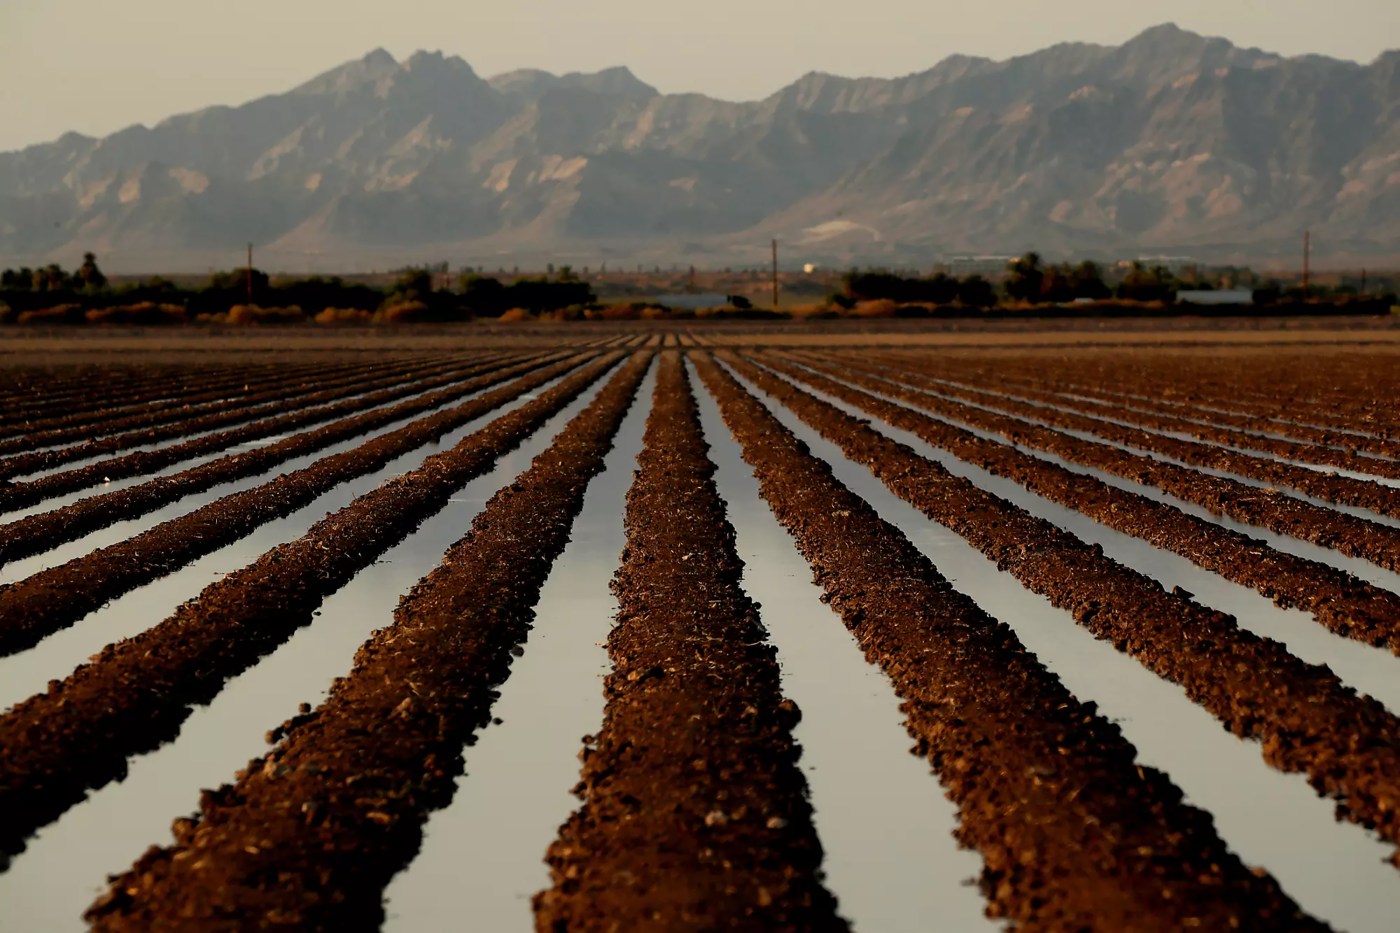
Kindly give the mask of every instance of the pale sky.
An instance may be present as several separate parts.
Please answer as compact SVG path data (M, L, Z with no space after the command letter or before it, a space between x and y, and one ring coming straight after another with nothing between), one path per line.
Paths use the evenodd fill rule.
M1400 47L1400 0L1053 0L716 0L684 5L663 0L506 0L491 5L447 0L0 0L0 152L52 139L71 129L94 136L213 104L234 104L291 88L316 74L382 46L401 59L422 48L463 56L483 77L525 66L560 72L624 65L663 92L695 91L733 100L760 99L812 69L853 76L893 76L924 70L953 52L1004 59L1068 40L1115 44L1162 22L1286 55L1316 53L1368 62L1387 48Z

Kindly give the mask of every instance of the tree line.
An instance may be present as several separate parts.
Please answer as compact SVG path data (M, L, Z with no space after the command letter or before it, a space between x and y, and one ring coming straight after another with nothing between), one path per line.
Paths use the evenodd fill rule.
M959 279L941 272L930 276L903 275L885 271L852 271L843 278L843 291L835 300L849 307L860 301L888 300L903 304L960 305L967 307L987 308L1004 304L1057 305L1083 301L1123 301L1172 304L1183 290L1213 290L1216 284L1193 273L1186 279L1163 266L1134 262L1116 277L1110 277L1097 262L1047 264L1038 253L1031 252L1009 263L1006 277L994 285L978 274ZM1250 271L1229 268L1219 276L1228 287L1252 284L1251 295L1254 304L1268 305L1312 299L1344 300L1359 296L1359 290L1351 284L1328 286L1313 285L1305 292L1300 285L1285 286L1275 281L1258 282ZM1374 280L1377 291L1368 293L1380 303L1394 302L1393 280Z
M13 315L62 308L73 321L94 320L92 312L124 307L153 306L182 313L186 319L223 315L242 306L303 310L307 318L327 309L380 314L392 320L458 320L470 317L497 317L517 307L536 314L595 303L597 298L589 284L579 280L566 268L556 277L521 278L511 282L476 274L466 274L444 284L428 267L403 268L388 287L346 281L340 277L273 278L261 270L237 269L215 273L199 284L180 284L159 276L113 286L98 266L96 256L88 252L79 268L70 272L55 264L39 268L7 269L0 273L0 309L8 308Z

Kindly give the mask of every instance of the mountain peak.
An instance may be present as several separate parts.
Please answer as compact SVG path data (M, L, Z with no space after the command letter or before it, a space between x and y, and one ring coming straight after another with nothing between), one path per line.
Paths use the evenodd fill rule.
M1207 38L1197 33L1183 29L1173 23L1164 23L1144 30L1121 47L1135 54L1154 54L1169 55L1175 53L1189 54L1207 45L1233 46L1227 40Z
M382 46L371 51L360 60L362 64L377 68L394 67L398 64L395 58Z
M357 87L377 84L399 72L401 67L391 54L382 48L377 48L364 57L347 63L325 72L295 89L293 93L311 95L343 93Z
M522 69L497 75L487 82L499 92L527 100L537 100L546 93L558 89L577 89L610 96L637 98L649 98L659 95L657 89L642 81L626 66L614 66L594 73L572 72L561 76L539 69Z
M590 75L584 74L576 74L566 75L564 81L573 80L579 85L598 92L626 96L652 97L659 93L656 88L642 81L626 66L613 66Z
M1194 36L1199 38L1198 34L1183 29L1173 22L1165 22L1145 29L1136 38L1155 37L1178 37Z
M32 265L95 246L118 255L128 271L180 270L224 262L249 240L267 244L262 254L292 270L310 254L388 266L426 255L467 260L502 253L540 258L564 247L670 258L671 243L698 242L718 262L741 258L770 235L788 239L821 263L927 263L942 252L1010 253L1034 246L1056 255L1145 251L1250 257L1288 249L1271 231L1311 226L1355 253L1394 256L1400 239L1400 186L1394 185L1395 119L1400 103L1400 52L1365 67L1305 56L1278 57L1164 23L1117 47L1067 43L1001 62L955 56L915 75L851 78L813 70L764 100L731 103L694 95L662 96L623 66L587 73L514 72L483 82L464 60L435 50L396 57L377 48L288 93L172 118L152 130L137 126L96 141L74 135L0 159L0 265Z

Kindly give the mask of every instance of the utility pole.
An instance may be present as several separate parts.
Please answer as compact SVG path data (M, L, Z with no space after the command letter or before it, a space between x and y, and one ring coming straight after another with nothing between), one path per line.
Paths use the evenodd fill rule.
M250 241L247 245L247 258L246 279L247 303L250 307L253 303L253 245Z
M777 241L775 237L771 242L772 250L772 302L774 311L778 311L779 295Z
M1310 231L1305 230L1304 239L1303 272L1302 284L1304 301L1308 300L1309 296L1310 280Z

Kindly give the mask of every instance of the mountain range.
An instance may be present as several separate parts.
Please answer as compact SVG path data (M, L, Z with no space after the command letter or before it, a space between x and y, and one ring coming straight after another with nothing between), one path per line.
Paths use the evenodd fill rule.
M1380 262L1400 258L1400 50L1365 65L1318 56L1284 57L1164 25L1115 47L1070 43L1004 61L956 56L902 79L848 78L813 72L761 101L736 103L694 94L661 94L624 68L560 76L530 69L483 79L462 59L423 51L401 62L380 49L290 90L236 107L216 106L97 139L70 133L53 142L0 155L0 263L72 262L87 249L116 271L192 271L236 264L245 242L257 243L259 265L294 271L349 271L423 260L484 267L685 262L706 266L760 264L775 236L788 262L924 264L958 254L1014 254L1034 248L1051 257L1174 254L1219 261L1293 256L1310 228L1319 254Z

